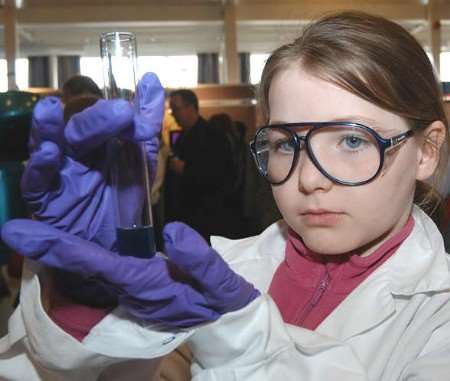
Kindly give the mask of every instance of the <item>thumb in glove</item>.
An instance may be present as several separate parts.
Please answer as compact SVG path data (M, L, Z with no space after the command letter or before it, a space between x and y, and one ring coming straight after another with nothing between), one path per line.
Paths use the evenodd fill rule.
M169 223L164 229L163 236L165 243L165 253L180 269L194 279L200 289L199 290L207 299L211 307L221 314L238 310L244 307L254 299L259 296L259 292L254 286L232 270L229 266L215 250L210 247L201 235L187 225L179 222Z

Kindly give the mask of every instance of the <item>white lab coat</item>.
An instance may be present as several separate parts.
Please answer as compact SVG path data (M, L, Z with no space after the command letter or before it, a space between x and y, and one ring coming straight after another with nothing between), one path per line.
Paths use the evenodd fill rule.
M199 381L256 381L277 379L311 381L335 380L408 381L450 380L450 288L449 259L443 247L442 238L435 225L419 208L415 207L413 213L416 222L413 231L394 255L375 271L356 289L313 331L284 324L277 308L269 296L264 294L242 310L226 314L217 321L186 332L160 332L132 321L118 309L100 322L80 344L67 335L49 320L39 302L39 285L35 269L25 275L20 306L10 321L9 335L0 342L0 378L8 380L76 380L85 381L97 379L108 364L128 358L158 358L171 350L187 339L195 357L192 369L193 379ZM262 292L267 291L275 270L284 257L287 227L282 221L271 226L258 236L236 241L213 237L213 245L223 256L233 269L255 284ZM149 379L152 371L156 377L157 360L140 361L150 368L143 379ZM128 376L132 374L129 366L121 363L115 366ZM115 378L103 375L100 379L125 381L117 373ZM49 377L43 367L55 369ZM135 376L142 374L135 368Z
M395 254L365 280L313 331L284 323L276 306L268 295L264 295L240 311L224 315L221 319L200 329L189 339L196 361L192 367L193 379L198 381L215 380L253 381L281 379L285 381L361 380L382 381L439 381L450 380L450 287L449 258L444 248L442 237L433 222L418 207L414 207L413 214L415 221L414 229ZM221 254L236 272L243 274L261 290L267 291L275 270L283 259L287 228L285 224L279 223L271 226L258 237L245 239L234 243L216 239L214 244L221 247Z

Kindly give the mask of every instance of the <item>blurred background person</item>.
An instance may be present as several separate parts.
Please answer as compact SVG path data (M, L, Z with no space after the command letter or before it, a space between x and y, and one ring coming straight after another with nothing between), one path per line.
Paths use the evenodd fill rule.
M97 85L90 77L78 74L76 74L68 79L63 85L61 89L62 94L61 97L62 102L65 104L75 97L84 96L93 96L99 98L103 98L103 94L101 90Z
M239 203L237 197L239 179L238 170L238 161L234 155L239 144L238 133L230 117L225 114L216 115L207 122L200 114L198 98L192 90L180 89L172 92L169 97L172 114L182 130L177 139L173 139L171 147L172 154L169 158L165 189L166 195L166 222L177 220L185 222L201 233L204 238L208 240L211 235L220 235L235 237L239 234L240 222Z
M196 192L201 185L197 184L203 171L201 162L204 158L201 152L205 145L206 135L208 131L206 120L199 114L199 103L196 95L192 90L186 89L179 89L170 93L169 100L171 112L176 122L181 128L181 132L176 139L171 140L171 153L168 160L168 168L165 186L165 216L166 222L176 220L184 220L188 218L187 213L192 209L190 204L195 202L195 198L202 196Z

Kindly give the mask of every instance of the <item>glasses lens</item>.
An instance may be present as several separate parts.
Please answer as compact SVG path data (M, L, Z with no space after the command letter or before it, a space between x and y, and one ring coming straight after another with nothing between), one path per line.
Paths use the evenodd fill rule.
M256 136L254 141L255 157L259 168L262 174L272 183L278 183L284 181L288 176L294 159L295 149L295 141L294 136L290 132L280 128L272 127L267 127L260 130Z
M364 182L372 178L377 172L379 168L381 159L379 146L376 139L369 131L362 127L337 125L319 128L312 133L309 140L309 144L311 152L322 169L332 177L343 182L354 183Z

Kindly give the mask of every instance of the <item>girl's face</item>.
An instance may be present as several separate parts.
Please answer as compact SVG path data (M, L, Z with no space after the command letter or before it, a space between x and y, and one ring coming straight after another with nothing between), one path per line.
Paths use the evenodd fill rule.
M274 196L281 213L289 226L301 236L307 247L316 252L330 255L346 253L355 250L361 255L368 255L382 242L400 230L406 222L411 212L416 180L428 175L423 168L423 154L420 143L420 137L411 137L395 148L385 154L385 162L382 172L371 183L353 187L336 184L324 176L312 163L305 150L301 151L297 165L290 177L284 184L272 186ZM317 78L298 67L292 67L278 73L273 80L269 91L270 123L345 121L361 123L373 129L384 138L389 138L407 131L409 127L404 119L369 102L341 88ZM300 131L301 136L308 131Z

